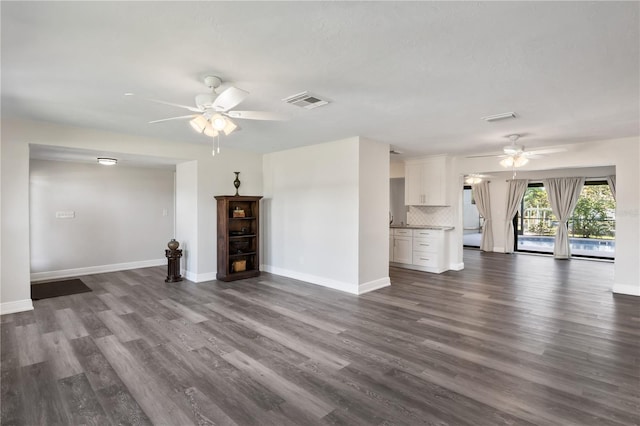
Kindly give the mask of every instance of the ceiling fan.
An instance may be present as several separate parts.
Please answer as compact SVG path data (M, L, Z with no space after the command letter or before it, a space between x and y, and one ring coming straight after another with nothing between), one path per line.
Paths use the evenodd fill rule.
M525 146L516 144L516 142L520 139L521 135L517 134L513 134L506 137L510 138L511 144L503 147L503 154L494 154L470 156L466 158L495 157L502 158L500 165L506 168L510 168L514 169L526 165L529 161L529 159L540 158L542 155L564 151L563 149L550 149L530 151L525 151Z
M220 132L227 136L240 128L233 119L263 120L275 121L286 120L285 116L265 111L249 111L231 110L247 98L250 92L231 86L217 95L216 89L221 86L222 80L215 76L206 76L203 81L209 92L196 95L195 100L195 106L183 105L156 99L144 98L145 100L188 110L191 114L150 121L150 124L183 119L190 119L190 126L198 132L213 138L214 147L212 153L220 152L219 141ZM133 96L133 93L125 93L125 96ZM216 140L218 143L217 150L215 146Z

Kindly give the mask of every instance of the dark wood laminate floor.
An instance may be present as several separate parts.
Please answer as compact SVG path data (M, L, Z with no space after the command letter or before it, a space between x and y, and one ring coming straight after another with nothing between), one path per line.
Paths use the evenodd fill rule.
M164 283L165 268L150 268L82 277L94 292L34 302L35 311L1 316L1 412L3 425L106 424L211 425L422 424L447 425L631 425L640 423L640 298L611 295L613 264L580 260L556 261L547 257L496 254L465 251L465 270L438 275L391 269L392 286L358 297L268 274L242 282Z

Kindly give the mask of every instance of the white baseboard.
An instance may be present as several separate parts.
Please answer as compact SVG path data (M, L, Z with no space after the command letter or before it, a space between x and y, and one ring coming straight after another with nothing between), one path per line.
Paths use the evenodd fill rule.
M450 270L459 271L464 269L464 263L462 262L458 263L452 263L448 266Z
M217 272L210 272L201 274L197 274L189 271L183 270L182 269L181 274L188 280L197 283L215 280Z
M33 304L31 299L24 299L26 300L21 300L10 302L0 303L0 315L10 314L15 313L26 311L33 310Z
M359 285L358 292L359 295L376 290L381 288L386 287L391 285L389 276L383 278L365 283Z
M440 267L433 267L402 263L390 262L389 265L394 267L419 271L438 274L442 273L448 270L447 267L442 266Z
M110 272L134 269L149 267L166 265L167 261L165 257L161 259L157 259L141 261L113 264L61 270L31 273L31 282L45 281L53 279L64 278Z
M622 294L636 296L640 296L640 285L614 283L612 288L612 292L618 294Z
M302 273L268 265L261 265L261 270L267 272L310 283L330 288L352 294L358 294L358 286L355 284L348 283L308 274Z

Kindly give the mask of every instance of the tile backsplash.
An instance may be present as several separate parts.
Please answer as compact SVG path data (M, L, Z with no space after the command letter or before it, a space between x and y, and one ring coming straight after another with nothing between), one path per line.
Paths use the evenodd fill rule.
M449 206L442 207L420 206L409 206L409 209L407 213L407 224L412 225L424 225L447 226L454 226L454 215L453 208Z

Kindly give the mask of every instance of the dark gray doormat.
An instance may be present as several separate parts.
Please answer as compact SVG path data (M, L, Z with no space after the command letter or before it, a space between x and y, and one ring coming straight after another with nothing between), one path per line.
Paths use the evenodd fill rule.
M32 300L37 300L88 292L93 291L88 287L79 279L70 279L72 280L56 281L32 284L31 285L31 296Z

